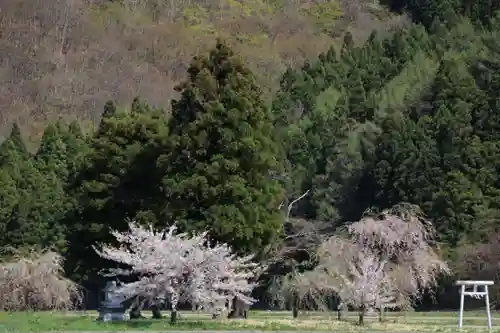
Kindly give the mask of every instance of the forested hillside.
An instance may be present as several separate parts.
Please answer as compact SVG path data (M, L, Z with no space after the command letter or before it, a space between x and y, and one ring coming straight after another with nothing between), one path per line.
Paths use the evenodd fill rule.
M365 2L345 27L342 14L337 20L323 17L346 12L348 4L325 1L308 5L283 0L279 11L266 2L227 2L247 15L244 21L207 4L175 10L162 1L133 11L128 3L86 4L96 11L81 10L79 18L92 14L95 31L107 31L103 40L98 32L73 38L81 44L66 44L64 34L82 27L79 20L66 18L73 29L43 32L44 23L38 20L40 37L59 41L59 57L42 48L57 45L44 42L17 49L12 34L26 37L18 43L30 41L22 26L11 23L23 18L23 0L14 0L2 14L2 47L2 121L20 118L34 123L50 114L100 121L93 132L82 121L58 121L47 124L36 153L27 148L27 138L16 123L0 148L0 246L7 255L11 248L52 247L66 256L66 274L94 292L101 281L96 273L108 264L95 254L91 245L110 240L109 229L125 230L128 220L150 223L161 229L175 222L182 230L208 230L212 239L229 243L239 251L265 258L284 242L290 217L324 225L331 231L366 214L406 203L418 205L438 230L438 240L456 274L463 278L494 279L498 273L497 233L500 226L500 17L495 15L500 6L490 1L420 0L383 4L388 10ZM197 35L195 31L215 30L239 33L231 24L247 25L253 40L260 20L276 25L258 48L251 40L216 41L212 34ZM377 8L377 14L385 13L384 24L412 17L413 23L373 32L362 43L361 30L350 25L372 19L363 8ZM287 26L306 10L323 24L319 32L306 32L314 25ZM161 15L188 15L193 20L180 30L160 30L162 23L174 27L180 22ZM164 61L148 66L138 55ZM288 203L306 192L305 196L287 213ZM277 15L283 22L278 24L265 15ZM53 1L54 6L68 6L68 1ZM339 45L334 42L338 28L342 35ZM141 43L160 45L147 51ZM272 33L282 42L267 40ZM144 11L155 9L146 18ZM76 13L68 9L63 16ZM160 35L149 34L158 29Z
M268 97L277 87L281 73L289 66L300 67L305 59L311 59L338 41L345 31L352 31L358 41L367 38L373 28L385 32L392 26L404 25L407 21L404 15L392 14L387 10L366 0L346 1L317 0L311 1L299 0L289 1L261 0L218 0L214 1L194 0L177 1L157 0L122 1L104 0L14 0L2 2L0 13L0 94L0 137L7 134L9 125L14 121L18 122L29 143L38 142L47 121L60 118L83 121L86 127L97 124L103 104L109 99L116 100L120 106L129 105L136 93L153 105L168 108L175 84L184 77L189 60L199 52L207 51L217 36L225 38L246 61L248 66L258 74L258 79Z

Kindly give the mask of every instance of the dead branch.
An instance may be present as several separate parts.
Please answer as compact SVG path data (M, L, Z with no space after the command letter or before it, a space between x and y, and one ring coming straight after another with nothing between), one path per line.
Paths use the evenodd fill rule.
M291 202L288 206L287 211L287 216L286 214L287 219L287 221L289 217L294 204L301 200L306 196L309 194L310 190L307 190L307 191L297 198Z
M298 307L304 306L310 308L324 308L324 301L325 297L319 295L325 291L310 286L308 282L308 276L309 272L299 273L299 267L301 263L310 263L314 256L318 247L324 240L332 228L330 223L315 221L299 218L289 218L294 205L308 195L311 190L308 190L288 204L284 226L284 237L282 246L275 250L272 254L268 266L271 270L276 267L280 267L289 273L284 276L274 276L271 286L267 292L272 303L277 303L282 306L285 302L293 302L294 317L297 316ZM285 203L282 202L279 207L281 209Z

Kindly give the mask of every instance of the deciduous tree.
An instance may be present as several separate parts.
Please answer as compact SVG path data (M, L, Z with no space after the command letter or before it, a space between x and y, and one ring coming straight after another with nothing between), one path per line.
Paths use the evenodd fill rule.
M370 308L376 308L383 311L384 307L394 305L409 306L425 292L436 286L438 275L449 272L448 266L440 257L435 247L434 239L435 231L432 225L421 216L418 209L412 206L402 205L373 216L367 216L347 226L343 235L335 235L323 243L319 249L319 264L303 283L314 289L331 291L336 294L347 304L359 310L359 323L363 323L365 313Z
M209 246L206 232L198 235L191 235L184 233L176 233L177 229L174 225L165 231L155 231L151 226L147 229L135 223L129 223L129 232L111 232L121 246L117 247L104 245L95 248L98 255L104 258L126 266L126 269L110 269L108 274L114 276L125 276L134 275L139 277L137 281L123 285L118 291L129 298L139 296L145 298L147 302L154 304L159 299L168 299L172 310L171 321L175 323L177 316L177 307L180 302L188 302L214 314L223 310L228 302L230 303L236 298L248 304L252 304L255 300L248 295L256 285L249 280L256 278L257 266L252 262L253 256L239 257L232 253L231 248L224 244Z
M4 262L0 263L0 309L7 311L46 310L52 310L71 309L80 304L82 300L81 290L78 285L64 276L62 266L62 256L54 252L40 252L30 251L23 255L22 252L16 251L16 255Z

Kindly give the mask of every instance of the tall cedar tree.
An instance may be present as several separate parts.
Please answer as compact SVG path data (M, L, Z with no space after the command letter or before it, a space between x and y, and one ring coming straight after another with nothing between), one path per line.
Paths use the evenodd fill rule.
M45 129L40 146L35 157L38 169L44 173L48 173L52 172L56 175L58 179L65 181L68 179L68 171L66 145L63 138L64 132L59 122L48 125Z
M29 154L22 138L21 132L19 127L17 123L14 123L10 134L5 141L1 143L0 148L0 165L11 163L15 159L20 158L24 159L29 157Z
M82 131L80 125L77 121L73 121L68 125L68 130L64 132L62 138L65 144L66 150L66 162L68 170L67 175L68 173L67 185L71 186L84 166L85 158L89 152L90 149L87 138Z
M42 247L51 247L61 250L64 246L64 230L58 222L65 213L67 208L67 200L61 185L53 173L44 174L37 169L36 165L25 147L18 126L14 125L10 136L0 146L0 174L2 185L0 196L2 200L2 207L0 215L0 248L12 247L16 248L37 246Z
M282 171L280 147L274 140L271 113L264 105L261 89L256 85L254 76L240 61L226 45L219 41L208 56L195 57L188 70L189 80L176 88L182 94L180 99L172 101L172 118L169 124L170 137L167 152L158 160L165 173L163 184L165 197L164 218L186 230L208 229L214 240L227 242L241 252L262 250L263 246L274 243L279 236L282 219L278 209L283 192L281 185L273 176Z
M90 151L86 157L86 162L72 189L78 201L77 208L72 215L67 217L67 223L69 227L69 246L65 268L71 277L79 281L86 280L86 287L93 289L100 282L97 272L108 264L96 255L90 246L100 242L107 242L113 239L109 233L110 229L126 230L127 226L127 219L142 221L146 219L148 223L155 223L155 206L160 200L161 191L160 184L162 175L157 173L156 162L159 143L167 137L167 121L163 111L150 108L139 100L135 100L130 112L117 111L112 102L106 104L104 113L97 133L90 143Z

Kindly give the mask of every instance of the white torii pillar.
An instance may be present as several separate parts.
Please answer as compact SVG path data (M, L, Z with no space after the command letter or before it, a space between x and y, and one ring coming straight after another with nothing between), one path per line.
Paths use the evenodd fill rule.
M488 321L488 328L490 329L492 328L490 308L488 286L494 285L494 281L473 281L468 280L464 281L457 281L456 284L461 286L460 293L460 305L459 324L458 328L462 328L463 322L464 296L471 296L477 298L485 297L486 309ZM483 291L479 291L477 287L484 287ZM466 290L466 287L472 287L472 290Z

